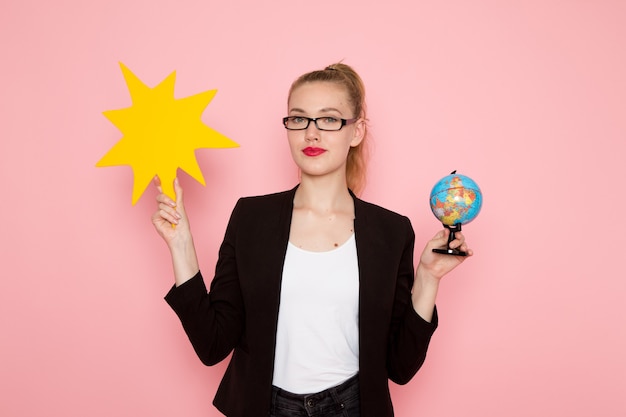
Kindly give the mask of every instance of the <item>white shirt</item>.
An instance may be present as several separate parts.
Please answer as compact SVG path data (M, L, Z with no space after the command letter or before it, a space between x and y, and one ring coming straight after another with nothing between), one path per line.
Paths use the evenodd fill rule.
M340 384L359 372L359 340L358 319L359 297L359 277L355 238L353 234L343 245L331 251L323 252L312 252L301 249L289 242L283 269L275 355L275 363L273 385L297 394L315 393Z

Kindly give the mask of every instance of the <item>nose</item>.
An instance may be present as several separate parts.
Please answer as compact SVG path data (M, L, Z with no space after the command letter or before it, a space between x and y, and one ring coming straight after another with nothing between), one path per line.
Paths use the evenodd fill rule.
M315 123L310 122L306 129L305 130L305 140L310 141L318 141L319 139L319 134L320 130L317 127Z

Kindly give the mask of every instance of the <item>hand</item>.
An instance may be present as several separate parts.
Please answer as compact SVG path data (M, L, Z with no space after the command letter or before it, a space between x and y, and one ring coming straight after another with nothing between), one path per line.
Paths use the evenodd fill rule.
M152 216L152 222L158 233L170 247L178 241L185 240L180 238L189 238L191 234L188 219L185 211L183 199L183 190L176 177L174 184L174 188L176 195L176 202L164 194L161 185L160 179L156 175L153 181L158 191L157 199L157 210Z
M181 285L185 282L193 277L200 270L191 232L183 201L183 190L176 178L174 182L174 189L176 196L176 202L163 193L160 180L155 176L154 183L159 193L156 198L158 207L157 211L152 216L152 222L160 236L165 240L171 253L174 272L175 282L177 286Z
M426 245L420 257L420 261L417 267L412 294L412 301L415 311L428 322L432 320L434 308L440 281L444 276L463 262L469 257L473 255L473 251L469 249L461 232L455 233L455 239L450 244L450 248L455 249L459 249L467 253L466 257L435 253L431 249L445 247L448 243L448 237L450 232L447 228L438 232Z
M473 255L473 251L469 249L462 232L455 233L455 239L450 244L450 248L457 249L467 253L467 256L458 256L443 254L439 254L432 251L433 248L439 248L446 247L448 243L448 237L450 232L446 227L435 235L427 244L420 257L420 261L417 268L416 276L421 277L427 276L439 280L459 265L469 257Z

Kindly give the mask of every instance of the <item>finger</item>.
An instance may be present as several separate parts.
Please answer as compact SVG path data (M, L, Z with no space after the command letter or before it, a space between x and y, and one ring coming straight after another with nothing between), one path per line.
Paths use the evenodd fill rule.
M434 240L447 239L449 234L449 230L446 228L440 230L433 236L432 240Z
M169 225L164 228L166 229L171 228L178 220L173 216L166 211L159 209L153 214L151 219L153 224L158 230L162 230L165 224Z
M447 245L447 242L449 234L449 230L445 228L436 233L433 237L428 243L427 246L432 249L433 248L438 248Z
M449 243L449 247L454 249L455 248L461 248L464 242L460 239L456 238L450 242Z
M464 236L461 236L460 241L459 248L460 250L469 254L469 253L473 253L473 252L469 247L468 243L466 241Z
M160 210L164 211L173 216L177 218L181 218L181 216L177 209L179 209L177 207L172 205L167 202L163 203L159 203L158 208Z
M180 185L178 178L176 177L174 181L174 188L176 196L176 205L180 207L181 210L184 210L184 202L183 193L184 195L183 189Z
M462 250L463 250L462 247L465 243L465 238L462 232L459 232L455 233L455 238L454 240L450 242L449 247L452 248L458 248ZM467 247L467 245L464 246Z
M163 204L168 206L171 207L176 207L176 203L170 197L165 194L161 192L157 195L156 199L159 204Z
M159 193L163 193L160 179L158 176L159 175L155 175L153 179L153 183L154 185L157 189Z
M466 242L463 242L462 244L455 248L467 254L467 256L472 256L473 254L472 248L471 250ZM451 246L452 248L452 243Z
M168 221L169 223L174 224L178 224L180 215L176 213L174 214L173 214L168 211L164 210L160 210L159 213L163 219Z
M163 204L160 204L158 209L154 216L155 220L159 221L159 218L173 224L177 224L182 216L173 208Z
M162 210L168 213L173 216L178 216L177 208L174 202L169 197L164 194L163 194L161 195L160 196L160 200L158 206L158 210Z

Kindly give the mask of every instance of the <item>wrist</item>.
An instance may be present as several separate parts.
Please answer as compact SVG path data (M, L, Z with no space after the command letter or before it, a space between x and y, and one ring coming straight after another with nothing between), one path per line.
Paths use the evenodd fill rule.
M412 295L412 299L414 304L420 304L424 302L427 304L431 304L434 305L438 293L439 285L438 281L434 282L430 280L424 281L418 280L416 279L413 286Z
M426 287L433 287L438 288L440 281L440 277L434 274L425 268L421 262L416 269L415 281L418 285Z
M199 271L199 265L193 239L190 235L185 237L181 236L177 239L171 241L169 247L173 266L176 285L178 286L190 279Z
M168 247L170 251L173 255L176 253L183 253L189 250L194 248L194 242L193 237L190 231L186 230L176 230L176 233L167 242ZM177 229L182 227L181 226L177 226Z
M416 271L412 294L412 302L414 310L424 319L429 322L432 320L433 313L438 292L440 280L435 276L422 268L420 263Z

